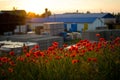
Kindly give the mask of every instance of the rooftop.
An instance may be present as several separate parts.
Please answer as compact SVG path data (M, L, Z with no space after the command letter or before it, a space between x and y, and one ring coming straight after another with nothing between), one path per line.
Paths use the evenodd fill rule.
M80 23L78 22L82 23L86 23L84 22L90 23L94 22L97 18L33 18L30 22L40 23L49 22L59 22L72 23Z
M87 14L73 13L68 13L66 14L58 14L52 15L47 18L33 18L29 21L32 23L33 21L33 23L37 23L52 22L58 22L73 23L90 23L94 22L97 18L114 18L114 16L112 14L108 13L91 13Z
M84 18L93 17L102 18L106 16L107 15L109 17L113 17L113 15L109 13L90 13L86 14L80 13L68 13L64 14L55 14L49 17L52 18Z

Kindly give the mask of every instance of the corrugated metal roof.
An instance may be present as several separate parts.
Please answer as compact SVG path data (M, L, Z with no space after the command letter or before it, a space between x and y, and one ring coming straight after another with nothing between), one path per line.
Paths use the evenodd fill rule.
M48 17L50 18L34 18L30 21L33 22L37 22L41 23L48 22L59 22L72 23L91 23L95 21L97 17L98 18L114 18L114 16L112 14L108 13L93 13L85 14L73 13L67 14L69 13L65 14L57 14L50 16Z
M38 22L40 23L49 22L59 22L72 23L91 23L95 21L97 19L95 18L34 18L30 21L33 22L39 23Z
M110 13L94 13L84 14L80 13L82 14L78 13L68 13L66 14L55 14L49 17L51 18L55 18L53 17L60 18L80 18L93 17L101 18Z
M95 18L56 18L55 21L68 23L91 23L95 21L97 19Z

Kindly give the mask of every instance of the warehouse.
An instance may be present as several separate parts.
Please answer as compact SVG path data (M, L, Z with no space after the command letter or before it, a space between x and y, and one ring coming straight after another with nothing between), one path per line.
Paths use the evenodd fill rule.
M39 24L40 25L46 22L64 22L64 27L66 31L70 31L74 32L79 31L83 31L90 30L90 31L98 29L104 29L109 28L108 25L108 24L115 23L115 18L112 14L108 13L91 13L87 14L75 13L67 13L65 14L57 14L50 16L47 18L35 18L31 19L28 23L29 24L32 26L34 23L34 25L37 24L35 25Z

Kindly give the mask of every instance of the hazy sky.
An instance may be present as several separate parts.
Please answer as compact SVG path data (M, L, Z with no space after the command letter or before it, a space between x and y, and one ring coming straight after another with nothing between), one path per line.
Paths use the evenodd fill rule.
M120 12L120 0L0 0L0 10L12 10L14 6L18 8L16 9L23 9L27 11L28 13L28 11L32 11L37 13L41 13L39 14L43 13L45 8L47 8L53 13L60 13L71 12L75 12L77 10L80 12L84 12L88 11L93 12L102 12L100 11L105 12L116 12L114 13Z

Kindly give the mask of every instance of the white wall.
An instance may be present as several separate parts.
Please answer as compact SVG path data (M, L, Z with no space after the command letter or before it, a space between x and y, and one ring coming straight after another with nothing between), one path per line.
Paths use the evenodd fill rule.
M77 31L82 31L83 27L84 29L84 24L82 23L78 23L77 26Z
M79 31L83 31L81 30L84 29L84 24L88 24L88 30L94 30L93 24L91 23L79 23L77 27L78 32Z
M67 23L67 30L68 32L71 27L71 24L69 23Z
M88 30L93 31L91 30L96 30L96 27L102 27L106 26L103 22L102 20L98 19L97 19L92 23L87 23L88 25ZM78 31L82 31L83 27L84 29L84 24L86 23L78 23L77 28Z
M105 27L106 26L102 20L101 19L97 19L92 23L93 29L94 31L96 28L97 27Z
M91 30L96 30L96 27L102 27L106 26L102 20L101 19L97 19L92 23L77 23L77 31L82 31L83 27L84 29L84 24L88 24L88 30L93 31ZM67 30L68 32L71 27L71 24L73 23L66 23L67 25Z
M84 27L84 24L87 24L85 23L77 23L77 31L82 31ZM87 23L88 24L88 30L95 30L95 29L92 23ZM67 22L67 30L68 32L71 27L72 22L70 25L70 23L68 24Z
M92 23L89 23L88 26L88 30L91 30L89 31L94 30L95 30L95 28Z

